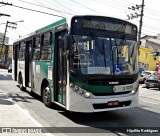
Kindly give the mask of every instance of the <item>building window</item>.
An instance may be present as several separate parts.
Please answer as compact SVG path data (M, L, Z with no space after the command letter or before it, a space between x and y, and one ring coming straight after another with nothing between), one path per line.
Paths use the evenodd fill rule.
M144 58L148 59L147 58L147 55L149 54L145 53L144 54Z

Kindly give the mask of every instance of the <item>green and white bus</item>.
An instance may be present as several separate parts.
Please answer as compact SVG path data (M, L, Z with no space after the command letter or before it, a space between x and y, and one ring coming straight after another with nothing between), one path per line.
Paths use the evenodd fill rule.
M67 24L67 19L64 18L54 23L37 30L34 32L14 42L13 49L13 79L19 83L21 89L30 88L35 93L41 96L44 104L49 108L53 102L69 111L82 112L96 112L130 108L138 105L139 88L138 77L138 53L137 30L136 25L126 21L109 17L84 15L86 16L75 16L70 20L70 24Z

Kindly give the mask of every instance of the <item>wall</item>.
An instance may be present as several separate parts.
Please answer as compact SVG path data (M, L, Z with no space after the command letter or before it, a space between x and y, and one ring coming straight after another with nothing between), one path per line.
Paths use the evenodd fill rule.
M139 67L141 67L145 70L149 70L154 71L156 70L156 65L159 61L159 57L157 57L151 56L151 53L155 51L153 50L142 47L140 47L139 52L140 50L139 59ZM155 57L156 59L157 60L154 59Z

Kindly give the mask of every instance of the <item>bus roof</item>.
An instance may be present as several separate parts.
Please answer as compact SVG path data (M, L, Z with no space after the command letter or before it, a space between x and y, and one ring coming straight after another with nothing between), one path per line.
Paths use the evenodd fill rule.
M64 19L63 17L63 19L57 21L53 23L39 29L34 31L34 32L28 34L20 38L15 41L14 42L14 43L20 41L29 37L35 35L39 33L41 33L45 31L53 28L57 26L58 25L63 24L67 22L65 17Z
M40 33L47 30L57 26L57 25L67 23L66 18L64 18L60 20L51 24L37 30L36 33Z

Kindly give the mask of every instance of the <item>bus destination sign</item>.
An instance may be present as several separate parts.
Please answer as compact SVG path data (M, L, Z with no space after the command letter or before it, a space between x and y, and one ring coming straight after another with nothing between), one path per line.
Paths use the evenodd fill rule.
M126 24L122 24L107 22L96 21L94 20L95 21L91 20L83 20L83 28L96 29L102 30L113 31L124 32L128 34L132 34L133 32L132 33L133 29L132 28L133 26L127 24L126 26ZM136 33L136 28L134 30Z

